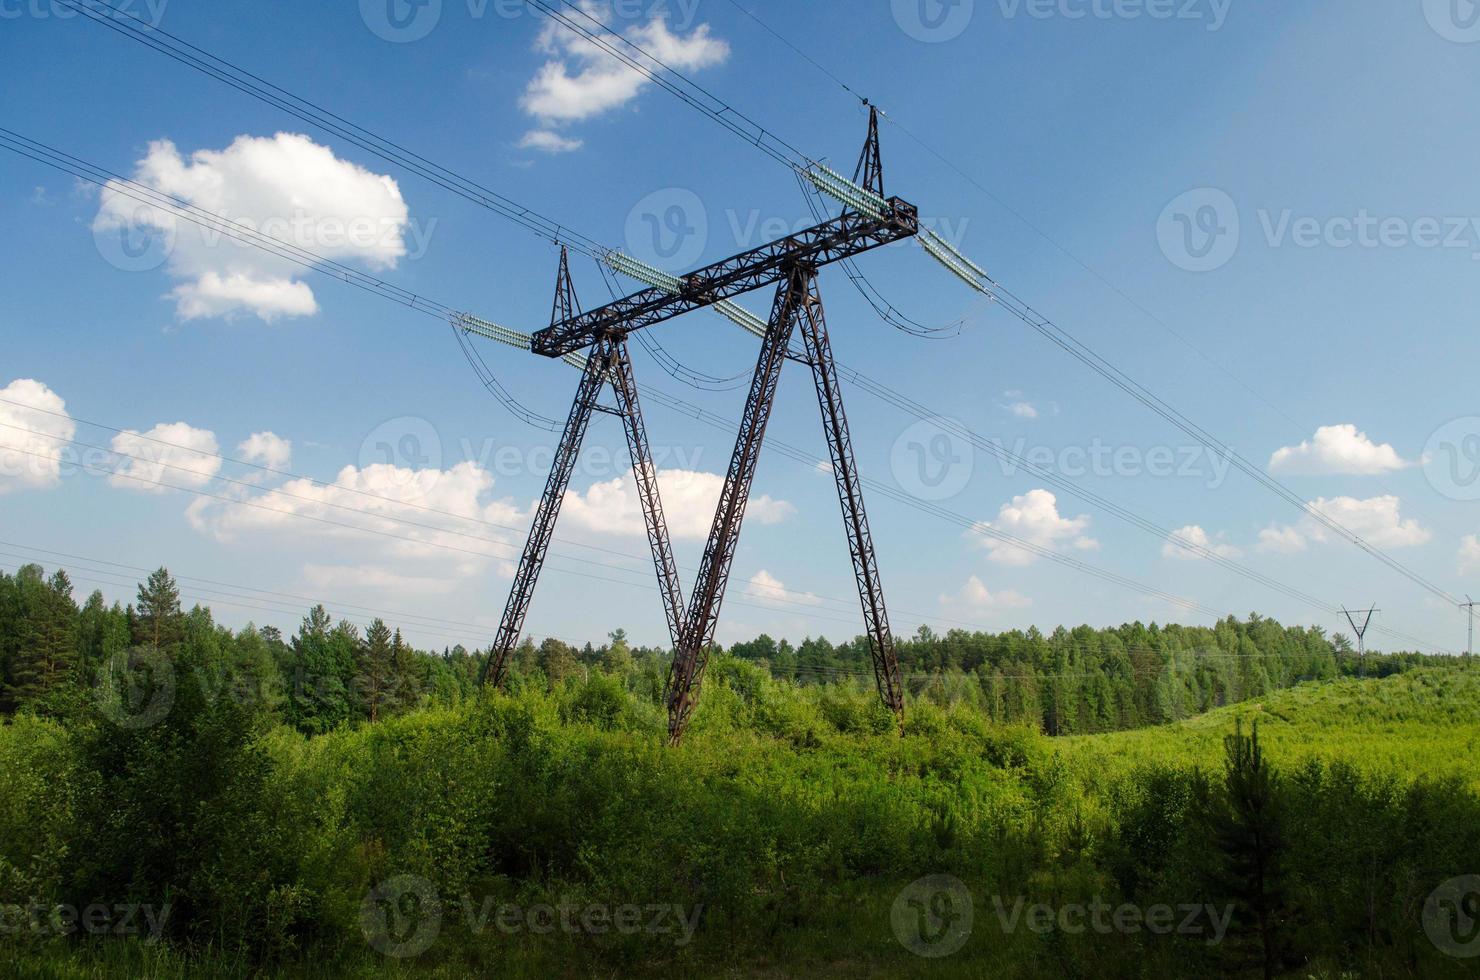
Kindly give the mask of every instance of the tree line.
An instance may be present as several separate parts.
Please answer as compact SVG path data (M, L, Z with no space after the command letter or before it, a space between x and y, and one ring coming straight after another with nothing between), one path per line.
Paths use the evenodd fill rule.
M216 674L216 686L261 703L279 720L306 734L324 733L346 723L379 721L425 704L453 705L474 696L485 653L458 645L434 652L415 648L379 617L364 627L333 618L322 604L310 609L290 637L272 625L232 630L215 622L208 607L183 608L177 582L161 567L140 584L133 602L109 604L98 590L78 604L68 574L28 564L0 576L0 715L24 711L61 716L87 700L105 672L125 670L151 650L172 659L186 651L190 662ZM1329 679L1358 669L1344 638L1251 614L1245 621L1230 617L1211 627L1133 623L1112 628L1080 627L991 633L954 630L939 635L926 626L898 642L898 656L911 696L938 704L971 706L995 722L1026 725L1052 735L1095 733L1162 724L1306 681ZM558 688L570 678L607 675L650 704L660 702L672 651L632 644L619 628L601 644L573 645L556 638L526 639L513 651L508 685ZM765 668L775 678L805 685L872 686L872 659L864 636L836 644L811 636L796 645L764 635L714 651ZM1430 659L1413 653L1370 657L1365 669L1378 675L1407 669Z

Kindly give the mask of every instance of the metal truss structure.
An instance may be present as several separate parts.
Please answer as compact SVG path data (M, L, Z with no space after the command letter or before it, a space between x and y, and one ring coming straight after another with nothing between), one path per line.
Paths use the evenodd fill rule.
M589 348L588 359L483 678L500 682L521 629L583 438L603 385L610 380L618 398L614 413L623 418L675 653L666 688L670 743L679 742L697 702L776 393L793 334L799 329L820 405L880 698L897 717L903 718L903 687L876 557L817 281L819 268L920 233L917 208L897 198L884 198L876 112L871 111L869 135L856 173L866 191L884 203L867 214L849 207L839 217L683 276L676 290L651 288L587 313L577 311L563 250L551 327L533 336L533 351L548 357L563 357ZM689 605L684 608L626 346L629 333L773 284L777 289L723 488Z
M518 641L554 532L555 526L592 413L599 410L622 417L632 464L672 640L678 643L683 612L683 598L660 498L656 472L647 438L625 333L603 333L587 356L582 377L547 480L492 649L483 666L479 683L502 684L509 657ZM552 322L559 324L578 314L566 250L562 247ZM612 385L618 407L609 410L597 402L607 381Z

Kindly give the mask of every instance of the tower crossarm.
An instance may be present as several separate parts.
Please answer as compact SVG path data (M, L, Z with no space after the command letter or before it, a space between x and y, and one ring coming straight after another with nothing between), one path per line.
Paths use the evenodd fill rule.
M918 234L919 222L916 206L891 197L878 218L851 210L831 220L682 276L679 292L653 287L584 313L573 315L534 335L533 352L549 357L559 357L594 345L603 335L637 330L734 297L782 282L789 268L804 266L818 268Z

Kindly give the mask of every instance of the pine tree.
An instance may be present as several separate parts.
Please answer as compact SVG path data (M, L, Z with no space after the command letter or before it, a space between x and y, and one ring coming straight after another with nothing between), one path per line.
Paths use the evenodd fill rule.
M164 651L171 651L184 638L184 621L177 584L165 568L159 568L139 588L135 607L134 644Z
M77 682L77 646L76 633L78 610L72 598L72 584L64 571L57 571L50 580L43 580L41 567L32 565L23 568L16 581L18 591L16 645L10 656L7 701L17 707L42 708L46 702Z
M396 708L402 710L414 707L419 702L421 691L421 679L418 675L417 657L413 648L404 641L399 628L394 634L391 644L391 658L393 685L391 701Z
M354 689L364 714L372 723L378 721L392 702L392 689L394 685L394 669L391 631L381 619L377 618L370 625L357 651L357 667L354 680Z
M570 646L555 638L549 637L543 641L538 650L538 663L552 687L558 686L563 680L575 674L579 666L574 650Z
M1279 777L1263 757L1256 721L1250 736L1243 735L1241 722L1233 734L1225 738L1225 775L1222 784L1209 793L1204 803L1211 839L1221 858L1212 876L1214 886L1234 899L1237 908L1253 919L1254 935L1258 942L1265 979L1270 980L1280 971L1279 922L1285 905L1284 858L1288 845L1284 799Z

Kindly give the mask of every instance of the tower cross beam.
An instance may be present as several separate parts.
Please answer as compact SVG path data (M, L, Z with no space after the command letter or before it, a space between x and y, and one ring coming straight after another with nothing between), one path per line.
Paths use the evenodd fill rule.
M743 294L780 283L787 275L787 270L800 266L819 268L919 234L918 212L914 205L891 197L878 218L850 210L831 220L684 275L678 294L655 286L585 313L574 314L533 335L532 351L553 359L594 345L603 337L614 332L629 333Z

